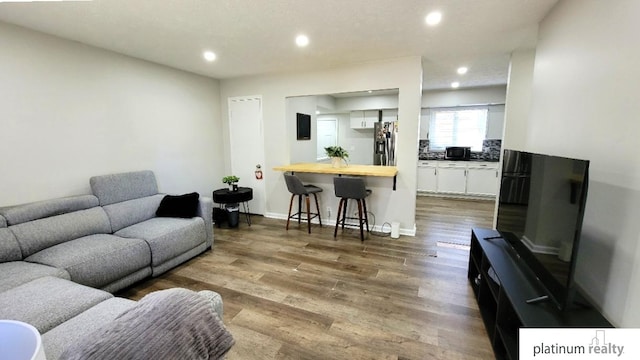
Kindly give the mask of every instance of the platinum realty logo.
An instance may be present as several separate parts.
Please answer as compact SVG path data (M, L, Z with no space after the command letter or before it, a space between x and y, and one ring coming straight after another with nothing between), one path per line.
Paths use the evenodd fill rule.
M519 356L520 360L531 359L613 359L640 359L640 346L635 344L640 335L640 329L584 329L564 328L532 329L524 328L519 330Z

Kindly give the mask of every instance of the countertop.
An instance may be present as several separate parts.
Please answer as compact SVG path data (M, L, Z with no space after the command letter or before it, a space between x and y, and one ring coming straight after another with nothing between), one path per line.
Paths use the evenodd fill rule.
M298 163L276 167L272 168L277 171L283 171L311 173L347 175L393 177L397 175L398 171L397 167L393 166L366 165L350 164L346 166L335 168L331 164L319 163Z

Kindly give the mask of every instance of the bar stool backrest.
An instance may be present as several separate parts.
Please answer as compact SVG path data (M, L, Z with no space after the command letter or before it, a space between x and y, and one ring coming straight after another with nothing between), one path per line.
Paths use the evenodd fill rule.
M336 197L352 199L362 199L366 198L368 194L366 188L365 182L362 178L352 177L334 177L334 189Z
M294 175L284 174L286 184L289 192L295 195L303 195L307 194L307 190L302 182L298 177Z

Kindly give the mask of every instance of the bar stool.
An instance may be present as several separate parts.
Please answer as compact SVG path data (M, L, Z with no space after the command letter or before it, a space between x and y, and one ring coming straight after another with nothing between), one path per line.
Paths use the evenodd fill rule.
M366 197L371 194L372 191L367 189L362 178L350 177L334 177L334 186L335 196L340 198L339 206L338 208L336 226L334 230L334 238L337 234L338 227L341 223L343 231L346 219L356 219L353 217L346 217L348 200L353 199L357 201L358 207L358 220L359 224L361 241L364 241L363 224L365 224L367 232L369 232L367 209L366 208Z
M284 174L285 180L288 190L292 195L290 200L289 213L286 228L288 231L290 219L293 217L298 216L298 222L300 225L302 212L301 208L302 200L302 196L304 196L306 201L306 219L308 223L308 233L311 233L311 219L317 217L318 217L321 228L322 226L317 196L316 194L323 191L323 189L312 185L304 185L300 179L297 176L293 175ZM316 206L316 213L310 213L310 202L309 195L313 194ZM298 196L298 212L292 215L291 213L294 199L295 196Z

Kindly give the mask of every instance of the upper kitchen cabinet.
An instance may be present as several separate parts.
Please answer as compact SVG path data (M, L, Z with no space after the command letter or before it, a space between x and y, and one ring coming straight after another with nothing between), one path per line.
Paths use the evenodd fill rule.
M353 129L373 129L376 122L378 122L379 118L378 110L358 110L350 112L350 127Z
M379 110L360 110L356 111L350 111L350 127L353 129L373 129L375 123L379 121ZM382 109L382 121L385 122L398 121L398 109Z

